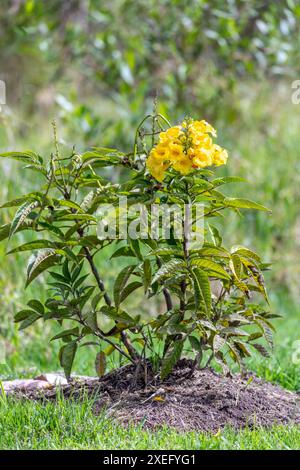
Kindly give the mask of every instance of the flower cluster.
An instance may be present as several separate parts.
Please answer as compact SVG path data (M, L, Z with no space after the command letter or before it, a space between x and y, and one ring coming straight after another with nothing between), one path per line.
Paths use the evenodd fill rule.
M216 138L216 131L210 124L203 120L199 121L187 120L180 125L172 127L165 131L160 133L158 143L151 151L146 163L148 169L152 176L159 181L163 181L166 170L171 167L183 175L190 173L193 169L204 168L213 165L217 166L226 164L228 156L227 151L218 145L213 143L212 136Z

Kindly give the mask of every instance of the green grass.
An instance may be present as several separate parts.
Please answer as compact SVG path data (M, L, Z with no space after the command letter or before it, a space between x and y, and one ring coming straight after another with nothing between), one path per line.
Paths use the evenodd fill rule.
M235 449L239 450L248 449L279 449L283 450L300 449L300 427L274 427L268 430L259 428L252 430L248 429L238 432L228 429L216 434L191 432L185 433L179 433L166 427L154 432L144 430L140 427L131 427L127 429L114 421L103 416L94 416L91 409L92 405L91 401L83 401L82 403L66 402L60 399L57 404L51 403L44 404L10 400L0 406L0 449L139 449L154 449L179 450L194 449L204 450L211 449Z

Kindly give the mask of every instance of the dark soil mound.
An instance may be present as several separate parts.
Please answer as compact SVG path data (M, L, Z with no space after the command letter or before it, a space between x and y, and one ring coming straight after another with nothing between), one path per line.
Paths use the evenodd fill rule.
M152 428L164 425L172 426L180 430L191 430L216 431L226 425L230 425L236 428L259 426L267 427L276 424L300 423L300 396L254 377L242 378L238 375L227 377L220 375L211 369L196 371L192 378L184 378L188 375L190 363L182 359L178 364L171 376L163 383L157 383L146 388L130 392L131 375L129 371L124 371L121 378L117 373L102 379L104 397L95 403L95 412L99 413L103 406L107 407L108 413L116 417L126 424L143 422L145 427Z
M141 382L133 387L135 381L134 370L131 365L112 372L100 379L87 379L83 382L70 384L61 388L66 396L79 397L84 389L95 398L94 410L97 415L105 409L107 414L116 418L126 425L141 423L147 428L154 428L165 425L170 426L182 431L191 430L216 431L228 424L236 428L260 426L268 427L275 424L300 424L300 396L264 381L254 376L243 378L239 375L228 377L218 374L213 369L207 369L195 371L192 377L188 378L191 362L184 359L179 362L171 375L162 383L148 372L148 384L145 388ZM56 391L44 393L48 398L55 397Z

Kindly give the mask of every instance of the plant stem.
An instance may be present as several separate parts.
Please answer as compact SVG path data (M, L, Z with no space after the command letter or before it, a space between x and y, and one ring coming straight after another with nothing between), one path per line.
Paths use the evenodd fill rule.
M96 280L98 286L101 292L104 292L104 299L107 305L110 306L112 305L112 301L107 293L103 282L96 267L92 256L88 248L86 246L84 249L86 256L91 268L93 274ZM131 362L135 362L139 359L139 355L131 343L130 340L125 331L121 331L121 339L124 345L129 353Z

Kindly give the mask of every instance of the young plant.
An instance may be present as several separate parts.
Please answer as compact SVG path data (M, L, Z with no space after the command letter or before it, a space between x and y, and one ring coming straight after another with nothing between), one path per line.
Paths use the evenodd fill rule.
M95 362L98 375L104 375L107 356L114 352L135 366L138 375L150 361L165 379L184 352L193 358L191 372L200 365L208 365L213 358L227 371L230 358L243 368L244 359L251 356L251 347L267 357L269 351L257 340L263 337L272 348L272 315L259 303L252 302L252 294L259 294L268 303L262 271L267 268L258 254L243 246L224 247L219 230L209 221L221 218L225 210L239 211L245 209L268 211L265 207L250 200L227 197L219 190L224 184L244 181L236 177L214 178L215 167L227 163L227 151L212 142L216 132L207 122L188 119L173 128L162 115L155 113L145 118L137 129L133 152L127 154L113 149L95 148L81 155L74 151L67 157L61 156L57 142L55 125L55 151L47 161L33 152L8 152L0 156L26 163L25 168L37 172L44 181L40 189L3 204L2 208L18 207L12 221L0 228L0 240L14 238L21 230L29 233L29 241L10 250L9 254L26 251L31 253L27 268L26 287L40 275L47 274L49 286L49 297L44 304L37 299L30 300L26 308L16 314L15 320L23 330L39 319L57 321L64 329L51 339L63 341L59 357L66 376L70 377L74 357L80 345L96 344L99 349ZM155 215L151 208L176 205L177 216L169 218L168 236L158 236L153 227ZM157 298L157 316L144 318L139 311L124 309L124 302L136 291L144 304L150 299ZM96 255L109 245L112 258L121 258L123 265L112 287L107 284L105 276L111 260L99 265ZM113 183L110 176L120 167L120 183ZM195 244L190 240L200 232L202 243ZM185 228L184 216L189 211L189 232ZM160 307L162 298L165 304L163 314ZM201 214L194 209L201 206ZM181 227L181 236L176 236Z

